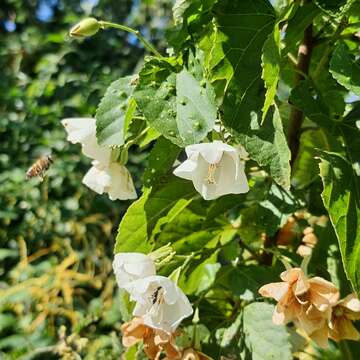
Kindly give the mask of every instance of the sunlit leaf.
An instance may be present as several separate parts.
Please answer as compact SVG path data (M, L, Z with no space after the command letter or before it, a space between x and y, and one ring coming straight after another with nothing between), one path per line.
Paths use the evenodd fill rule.
M252 358L254 360L265 360L276 359L289 360L293 359L291 351L291 346L289 340L289 335L286 330L286 327L282 325L275 325L272 321L272 315L274 310L274 306L266 303L253 303L244 307L243 322L243 329L245 336L245 343L247 347L251 352Z
M338 44L333 53L330 63L330 71L333 77L343 86L357 95L360 96L360 61L355 59L349 52L348 47L343 43Z
M122 220L119 227L118 234L116 238L115 253L120 252L132 251L145 252L151 249L155 245L150 240L154 229L158 221L166 222L170 220L172 213L187 206L189 200L196 194L191 182L186 181L176 178L171 178L173 180L154 191L150 188L146 189L141 197L131 205Z
M98 107L96 114L97 138L100 145L109 145L120 146L124 144L127 130L133 114L136 108L136 105L131 97L134 87L131 81L133 76L127 76L112 83L107 90Z
M322 197L325 206L328 211L338 239L345 271L355 290L360 294L360 251L359 247L360 239L360 179L348 161L341 156L335 153L322 152L321 156L320 173L324 187Z

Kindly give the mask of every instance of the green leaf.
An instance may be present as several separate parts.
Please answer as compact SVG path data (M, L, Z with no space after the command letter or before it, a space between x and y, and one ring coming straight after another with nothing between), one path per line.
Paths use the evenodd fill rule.
M350 163L340 155L335 153L322 152L320 167L320 173L324 186L322 194L323 203L329 213L330 218L338 239L343 263L345 271L355 290L360 295L360 178L355 173Z
M286 327L282 325L275 325L272 321L272 314L274 310L274 306L266 303L252 303L244 308L243 321L243 328L245 336L245 344L250 351L252 356L252 360L266 360L275 359L290 360L292 359L291 346L289 340L289 335L286 330Z
M4 330L17 325L17 320L15 316L11 314L3 313L4 314L0 314L0 332L1 334Z
M330 116L328 108L322 99L320 94L312 87L309 81L305 80L299 83L291 92L289 102L303 111L306 116L312 121L319 125L332 131L333 131L332 126L334 125Z
M177 145L182 146L183 142L178 133L176 123L176 65L175 61L151 58L145 64L139 75L139 82L135 89L133 94L138 106L151 126L159 132L165 137Z
M166 224L155 240L158 246L161 246L171 242L174 250L179 254L186 254L206 249L214 249L218 243L222 241L226 242L231 234L228 232L234 229L230 227L228 220L223 216L226 212L239 206L244 199L244 195L231 196L219 198L210 204L206 201L198 197L192 201L190 205L184 209L178 214L176 218Z
M259 184L262 189L261 194L256 194L256 187L253 187L254 196L252 201L247 203L245 208L240 210L240 225L238 229L241 239L253 249L257 249L262 247L261 234L266 233L269 237L274 236L277 231L286 223L290 215L304 207L304 204L299 197L273 183L266 186Z
M115 246L115 253L132 251L143 252L147 252L153 248L154 244L150 240L154 229L159 221L165 222L170 220L178 210L183 208L196 193L191 182L172 177L170 181L158 189L145 189L143 195L135 202L131 205L122 220L120 224Z
M190 295L191 294L199 295L202 292L210 288L215 281L216 275L219 270L221 266L217 261L218 251L215 251L211 256L199 265L194 268L191 266L192 270L189 275L185 275L180 277L180 286L186 294Z
M303 38L304 31L313 21L316 16L321 12L316 5L312 2L307 2L296 9L296 11L292 18L289 20L286 31L284 40L286 45L284 52L285 53L289 52L289 48L295 47L299 41Z
M140 148L143 148L149 144L153 141L159 138L161 135L158 131L152 128L149 128L147 132L141 138L137 143Z
M175 25L180 24L182 24L183 20L183 16L184 12L188 9L191 4L192 1L190 0L176 0L176 1L172 9L174 21Z
M145 64L140 74L140 80L134 92L134 96L139 107L145 116L150 125L175 144L182 147L191 144L200 142L214 126L216 118L215 96L210 85L207 81L200 82L185 68L180 72L176 74L177 70L175 61L166 60L152 59ZM198 67L198 60L194 59L190 68Z
M273 113L268 112L267 127L260 128L261 121L260 110L264 104L262 94L264 90L263 82L261 78L261 54L264 43L269 34L273 29L275 21L274 11L269 1L257 0L248 0L240 2L224 1L215 6L216 24L203 38L200 44L205 53L205 67L210 75L210 80L216 87L216 92L219 99L225 94L223 101L223 122L227 129L235 135L240 144L244 146L251 158L257 161L260 165L268 168L275 181L286 188L290 187L290 153L282 127L281 119L277 110Z
M160 246L165 244L171 241L173 249L179 254L189 254L190 252L203 250L204 248L211 247L213 241L217 242L220 240L221 230L221 226L217 225L210 227L203 227L206 218L205 214L199 214L189 208L185 208L173 221L167 223L162 229L155 242Z
M126 360L133 360L138 358L137 354L138 352L138 345L136 344L130 347L126 348L126 350L122 355L123 359Z
M343 14L349 10L349 8L358 0L315 0L316 5L321 9L327 13L335 17L340 18Z
M261 63L262 67L262 74L261 76L264 81L266 90L264 104L262 110L262 122L265 120L267 113L275 98L277 90L277 85L280 78L281 54L280 28L278 24L288 19L292 12L295 3L290 3L282 12L275 24L273 31L268 37L264 44L262 51Z
M360 175L360 128L357 124L360 120L360 102L355 104L355 105L352 111L349 112L344 118L340 125L340 130L344 140L347 149L347 153L348 157L357 171L357 175Z
M340 84L350 91L359 96L360 96L360 61L355 59L350 53L348 47L343 43L339 43L336 47L331 58L330 65L330 71L332 75L338 82Z
M242 323L242 314L239 314L229 327L225 328L220 328L216 330L216 337L220 346L220 347L225 348L229 346L239 332L240 327Z
M316 130L309 130L302 133L300 140L300 147L298 156L295 164L293 176L292 181L293 185L299 188L303 188L311 184L314 180L318 179L319 168L318 167L318 162L314 159L318 154L317 149L330 150L328 141L326 135L322 129L318 129Z
M290 189L290 174L291 170L289 161L291 156L283 130L282 123L278 109L275 106L274 111L269 111L268 114L269 119L266 120L263 126L260 126L259 120L256 116L247 124L239 125L239 131L234 134L239 143L245 147L251 158L258 162L259 165L268 168L270 174L277 183L286 189Z
M133 76L128 76L114 81L108 88L97 109L96 116L97 137L99 144L113 146L122 146L125 142L127 130L131 121L137 105L131 97L134 87L131 82Z
M15 258L19 256L19 255L17 250L2 248L0 248L0 260L3 261L7 258Z
M157 141L154 147L151 151L149 156L148 165L143 177L143 181L145 186L147 187L158 184L165 175L168 174L179 154L181 149L170 141L164 138L165 137L160 137Z
M177 95L176 99L177 111L177 119L176 117L178 131L185 144L191 144L200 142L214 126L217 115L217 109L215 103L215 94L212 88L206 80L198 81L188 70L184 69L176 75L176 87Z
M261 109L263 102L262 92L264 88L261 78L261 56L262 48L266 39L273 28L275 21L275 12L268 0L245 0L241 1L221 1L214 7L215 19L215 27L210 27L210 32L201 40L201 45L205 52L205 65L210 75L210 80L218 87L217 94L222 97L225 90L225 95L223 103L224 111L224 124L229 127L238 130L238 126L243 123L248 124L250 120L250 113Z
M217 285L231 291L236 296L245 301L253 301L259 296L258 289L265 284L278 281L279 275L279 268L254 265L249 265L247 266L240 266L236 267L232 266L228 266L224 267L219 271L218 276Z
M267 113L275 98L278 83L280 75L280 65L281 61L280 44L280 30L277 22L273 31L266 40L264 44L261 60L262 60L262 67L263 71L261 76L264 81L266 89L265 99L264 104L262 110L262 122L265 120Z

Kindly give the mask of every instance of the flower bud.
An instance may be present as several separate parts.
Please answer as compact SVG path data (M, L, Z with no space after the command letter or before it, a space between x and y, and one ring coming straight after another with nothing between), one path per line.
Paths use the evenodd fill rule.
M77 38L87 37L91 36L97 33L100 28L101 27L99 22L94 18L88 18L81 20L81 21L71 28L69 33L71 37L79 37Z

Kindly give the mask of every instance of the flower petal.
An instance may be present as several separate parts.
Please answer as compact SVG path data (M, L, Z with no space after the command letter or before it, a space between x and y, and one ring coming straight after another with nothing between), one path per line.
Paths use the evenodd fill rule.
M185 161L176 168L173 172L175 176L189 180L193 180L194 174L196 172L197 168L197 156L194 157L189 159Z
M109 186L111 181L111 177L110 176L106 171L101 169L96 166L92 166L88 172L85 175L82 181L82 183L88 187L92 190L100 194L102 194L107 191L107 189Z
M146 327L143 323L143 319L139 318L134 318L129 322L125 323L121 326L121 330L123 334L122 338L122 342L125 347L130 347L137 343L143 339L147 331Z
M277 305L274 310L272 318L272 320L274 324L279 325L286 324L287 322L287 318L285 314L285 310L284 307L283 307L278 304Z
M324 327L313 332L310 336L310 337L320 348L327 349L329 345L328 340L328 331L325 325Z
M304 277L305 275L301 269L302 268L292 268L290 269L285 271L280 274L280 277L282 280L291 284L293 284L297 281L299 277Z
M111 179L110 185L107 191L111 200L117 200L117 199L121 200L136 199L137 195L133 182L132 178L129 172L125 166L115 163L111 163L108 169L109 174Z
M360 318L360 301L355 293L354 293L347 296L342 300L338 302L338 306L341 306L345 308L345 313L346 317L352 320L359 320Z
M137 301L133 314L136 316L142 316L145 325L155 329L159 329L170 333L174 332L182 320L192 314L193 310L186 296L176 284L166 277L156 275L137 280L123 287L129 292L131 299Z
M310 300L320 311L324 311L330 306L335 305L339 298L339 292L337 288L330 282L320 277L315 277L309 280L310 288Z
M360 334L353 324L351 320L348 319L344 316L340 316L342 317L337 317L333 323L333 328L329 330L330 337L337 341L344 339L353 340L359 340L360 338Z
M96 134L96 120L92 118L64 118L61 122L65 129L68 135L67 140L73 143L83 143Z
M174 170L174 175L193 181L194 187L202 196L206 200L212 200L224 195L232 193L237 194L249 191L249 187L244 170L244 166L240 162L236 149L231 146L219 141L215 141L211 143L196 144L185 147L188 158L184 163Z
M144 254L140 253L119 253L115 254L112 266L116 277L117 282L119 287L122 288L127 284L133 281L150 276L155 275L156 271L155 264L152 259L148 256Z
M331 312L323 312L319 311L316 307L311 304L307 306L301 306L301 311L297 315L297 319L300 327L310 336L313 332L323 328L327 323L330 318Z
M284 282L279 282L275 283L270 283L265 285L261 287L258 291L262 296L274 298L276 301L280 301L281 298L286 294L289 289L289 284Z
M220 141L215 141L211 143L205 143L195 144L187 146L185 150L190 159L195 154L200 154L205 160L208 164L214 164L219 163L221 159L224 151L232 152L236 153L236 149L231 146L224 143Z
M69 142L76 143L82 143L82 152L88 157L97 160L104 165L106 165L110 162L111 150L108 146L99 146L97 142L96 135L96 120L92 118L65 118L61 122L67 132L68 136L67 138Z

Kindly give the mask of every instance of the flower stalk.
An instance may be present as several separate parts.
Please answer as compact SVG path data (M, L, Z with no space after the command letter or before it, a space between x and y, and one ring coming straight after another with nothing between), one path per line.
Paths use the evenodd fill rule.
M145 39L139 31L124 25L114 23L105 21L99 21L99 24L102 29L111 28L122 30L135 35L147 50L155 55L155 56L162 57L161 55L151 43Z

